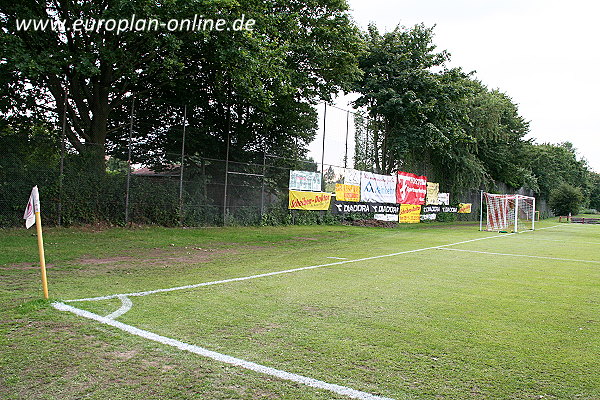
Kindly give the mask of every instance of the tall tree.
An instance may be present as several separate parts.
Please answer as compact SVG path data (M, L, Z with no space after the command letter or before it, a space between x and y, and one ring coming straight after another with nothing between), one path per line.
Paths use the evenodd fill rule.
M356 83L356 89L361 95L355 104L367 109L369 123L360 122L357 126L358 137L357 160L360 165L385 173L400 169L427 175L430 179L440 182L449 190L473 189L499 180L517 187L525 185L536 189L535 179L523 165L522 156L525 136L528 132L528 124L518 113L518 108L508 96L498 91L491 91L459 68L449 69L444 67L450 56L446 51L437 52L433 40L433 28L417 25L409 29L401 27L382 35L372 25L365 35L367 53L361 57L359 65L364 69L364 77Z
M526 163L536 178L539 186L539 192L544 198L548 199L552 190L562 183L568 184L581 190L584 197L584 202L588 199L591 191L590 173L586 161L578 158L576 150L570 142L564 142L557 145L548 143L532 145L528 147L525 159Z
M117 151L124 136L132 93L137 97L146 121L151 121L151 128L144 131L148 144L165 136L160 124L182 112L180 108L168 107L169 103L188 104L196 107L200 146L223 146L225 130L231 128L241 133L237 137L239 144L254 140L251 133L261 129L263 143L273 134L275 138L271 143L281 143L281 136L295 135L298 121L306 120L310 103L346 88L358 72L355 60L360 48L358 33L348 17L346 0L307 1L277 0L269 2L218 0L202 2L187 0L160 2L148 0L112 0L75 2L68 0L25 0L17 2L3 2L0 8L0 78L15 100L4 105L4 111L12 114L30 112L33 107L53 113L60 109L66 90L70 100L67 104L69 122L67 136L72 148L81 153L91 153L97 167L103 171L106 149ZM70 27L77 20L90 21L131 19L134 14L137 19L155 19L162 21L190 19L197 15L212 19L223 18L231 22L238 18L255 19L254 30L228 31L130 31L117 33L106 28L78 31L17 29L17 20L62 20ZM298 132L302 140L308 140L311 132L305 121ZM167 106L150 105L145 99L159 96ZM292 112L292 120L286 119L284 111Z

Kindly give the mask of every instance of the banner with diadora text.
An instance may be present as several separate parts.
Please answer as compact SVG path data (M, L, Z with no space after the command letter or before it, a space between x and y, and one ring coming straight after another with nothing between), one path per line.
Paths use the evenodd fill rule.
M398 171L397 176L398 182L396 190L396 203L403 204L424 205L427 192L427 176L418 176L414 174L400 171Z
M335 187L336 200L340 201L344 201L357 202L360 200L360 186L354 185L340 184L336 184Z
M289 190L289 209L310 210L329 210L331 199L331 194L320 192L311 192L297 191Z
M399 223L419 223L421 219L421 205L405 204L400 204Z
M366 202L389 203L396 203L396 177L392 175L381 175L363 171L361 175L361 201Z
M399 212L399 205L391 203L356 202L340 201L335 200L332 204L331 211L334 214L393 214L397 216Z

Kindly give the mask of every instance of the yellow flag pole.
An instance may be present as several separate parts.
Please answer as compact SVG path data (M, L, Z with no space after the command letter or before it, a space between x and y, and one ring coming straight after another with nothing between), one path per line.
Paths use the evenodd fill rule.
M36 226L37 234L38 248L39 252L41 273L42 281L42 285L45 299L48 299L48 289L46 271L45 259L43 241L41 221L40 211L36 212L35 213Z

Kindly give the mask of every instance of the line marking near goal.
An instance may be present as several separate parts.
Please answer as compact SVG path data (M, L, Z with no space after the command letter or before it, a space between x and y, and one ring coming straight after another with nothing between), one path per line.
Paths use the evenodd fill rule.
M221 362L250 370L282 379L306 385L311 387L328 391L355 399L364 400L394 400L390 398L379 396L347 387L322 381L277 369L212 351L198 346L186 343L125 324L110 318L101 316L60 302L56 302L51 304L57 310L70 312L76 315L102 323L143 338L190 352Z
M416 249L393 253L356 259L346 260L310 266L272 272L242 277L214 281L182 286L138 292L126 293L86 298L68 300L64 300L65 303L72 302L97 301L113 299L121 296L130 297L136 297L181 290L193 289L195 288L220 284L242 281L302 271L319 268L359 262L413 253L442 248L489 239L507 237L528 232L524 231L483 237L447 244ZM543 229L551 228L556 226L551 226Z
M471 250L458 249L446 248L440 248L439 250L455 251L462 252L474 253L492 255L510 256L517 257L523 257L530 258L543 259L563 261L575 262L592 263L600 264L600 261L588 260L572 259L552 257L527 255L517 254L501 253L481 251Z
M592 242L576 241L570 242L563 240L555 239L535 238L524 238L522 239L533 240L545 241L560 242L566 244L564 245L579 244L587 244L600 245L600 242Z
M330 256L325 258L332 259L342 260L346 260L349 258L341 257L336 257Z

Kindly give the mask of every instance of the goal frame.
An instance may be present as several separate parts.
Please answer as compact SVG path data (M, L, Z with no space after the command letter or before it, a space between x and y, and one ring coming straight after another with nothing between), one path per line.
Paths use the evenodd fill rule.
M526 204L530 205L529 211L530 215L526 214L526 220L531 222L531 228L525 230L535 230L536 212L536 201L535 197L516 194L494 194L481 191L480 208L480 231L494 231L499 232L508 231L512 225L512 232L519 233L519 214L528 211L522 211L527 209ZM490 211L493 211L495 215L499 215L504 222L500 227L490 224ZM491 198L497 199L504 202L504 206L491 209L489 199ZM484 230L484 201L486 206L486 222Z

